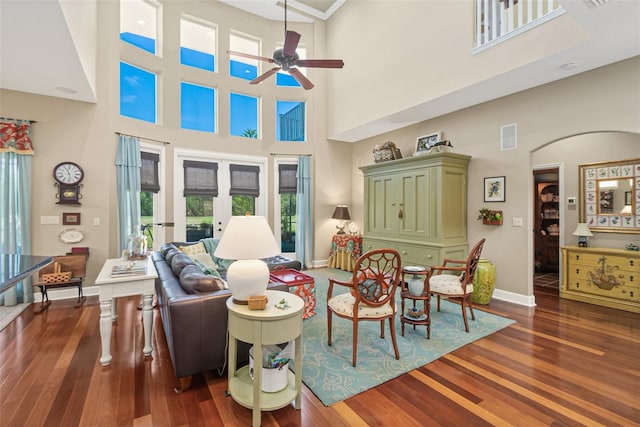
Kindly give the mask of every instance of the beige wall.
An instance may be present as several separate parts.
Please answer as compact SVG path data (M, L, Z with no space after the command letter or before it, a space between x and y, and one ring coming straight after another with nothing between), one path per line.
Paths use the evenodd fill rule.
M498 272L497 287L499 295L529 304L533 302L532 279L533 273L532 236L533 188L532 169L540 155L531 153L552 142L579 134L608 130L640 134L640 58L634 58L583 74L469 108L353 144L353 216L361 225L363 220L363 178L358 166L373 163L372 149L376 144L389 140L394 141L406 157L414 152L417 137L441 130L444 139L450 140L454 146L453 151L473 156L469 167L468 234L470 243L484 237L488 239L482 256L493 260ZM483 177L506 176L506 201L502 203L483 203ZM607 157L636 158L640 150L636 137L630 142L626 141L619 147L607 139ZM503 210L505 224L501 227L485 226L476 220L478 210L484 206ZM517 149L505 151L500 150L500 126L517 122ZM511 227L513 217L523 218L524 227ZM567 160L559 156L555 161L562 162ZM606 244L620 245L607 239ZM566 194L578 191L568 188ZM566 168L565 173L570 175L572 169ZM600 236L599 242L606 243Z
M475 0L386 1L349 0L339 9L327 24L328 50L332 57L345 58L345 68L339 73L330 74L331 84L328 99L340 99L329 112L327 131L328 136L342 133L440 97L477 84L583 43L589 36L568 14L473 56L471 50L474 44ZM415 123L415 117L407 115L406 122ZM502 85L510 84L511 77L503 80ZM390 123L399 127L401 123ZM401 121L400 116L392 119Z
M169 81L176 81L182 70L177 64L163 71L161 126L119 117L118 62L121 54L127 54L118 39L118 13L114 2L99 2L97 78L98 104L90 104L16 92L0 90L0 116L38 120L34 127L33 250L34 254L61 254L70 249L57 238L64 226L40 225L40 217L70 211L81 213L86 239L80 244L91 248L88 283L92 282L105 258L117 256L117 228L114 162L118 132L170 142L166 149L167 158L166 185L173 183L172 160L175 148L184 148L267 157L273 152L286 154L305 153L313 155L315 245L313 259L320 264L327 259L335 223L330 218L336 203L347 203L356 222L362 227L363 209L363 180L357 166L373 162L372 147L378 143L392 139L406 156L413 153L417 136L439 131L454 144L454 151L472 156L469 172L468 234L470 242L487 236L484 256L494 261L498 270L498 290L518 301L530 303L532 293L532 243L531 239L532 183L533 152L553 141L579 134L603 130L640 133L640 59L636 58L491 102L479 105L353 144L326 141L326 123L341 120L341 127L353 126L403 106L405 99L414 102L414 92L425 92L422 75L410 74L389 91L381 85L362 84L361 80L384 82L388 76L367 58L375 53L376 62L394 59L390 45L381 51L361 42L363 57L353 52L358 60L348 62L344 71L348 81L336 83L335 72L315 70L309 75L317 87L310 91L296 91L292 98L308 100L308 144L274 143L275 125L268 119L263 124L263 142L247 141L229 136L222 126L220 134L210 135L179 130L178 90ZM177 33L176 23L168 18L180 11L217 22L221 36L220 45L224 47L229 29L262 35L265 41L264 51L269 52L282 33L281 24L266 22L219 3L214 7L198 2L168 2L165 17L165 34ZM53 165L65 160L75 161L85 169L82 206L73 209L56 205L52 174ZM506 202L489 204L505 212L505 226L487 228L474 220L483 205L481 189L483 176L506 175ZM214 83L220 86L219 99L227 99L229 90L261 95L266 117L272 117L273 102L287 92L271 86L255 88L226 76L226 61L222 60ZM324 25L296 26L314 57L325 57ZM337 26L341 22L353 34L353 23L364 32L369 12L361 10L363 16L346 22L348 14L327 25L327 45L338 37L349 40ZM500 152L500 125L518 123L518 149ZM403 22L376 2L370 13L384 14L396 28ZM466 13L466 2L440 2L448 13ZM175 195L170 187L165 188L167 220L173 220L172 206ZM525 226L517 229L510 225L513 217L524 218ZM402 11L428 2L399 2ZM372 44L384 41L386 28L379 35L374 31ZM167 45L167 55L177 57L177 48ZM385 89L370 98L371 87ZM222 114L218 121L223 127L229 119ZM100 218L101 226L92 226L93 218ZM185 77L201 79L199 72ZM417 31L410 25L404 25L408 32ZM272 181L267 186L272 199ZM431 16L427 23L438 24ZM325 88L335 95L328 98ZM329 56L340 56L333 49ZM343 7L348 11L351 1Z

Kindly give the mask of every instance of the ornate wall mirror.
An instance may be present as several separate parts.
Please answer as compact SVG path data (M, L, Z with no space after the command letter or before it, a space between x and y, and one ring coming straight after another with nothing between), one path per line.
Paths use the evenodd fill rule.
M640 233L640 158L622 161L593 163L579 165L581 203L579 221L586 223L593 232Z

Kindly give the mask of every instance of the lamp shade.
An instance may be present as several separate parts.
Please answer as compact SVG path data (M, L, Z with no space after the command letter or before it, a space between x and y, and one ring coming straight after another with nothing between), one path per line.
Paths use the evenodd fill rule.
M576 236L590 237L593 236L586 223L578 223L576 228L574 232L572 234Z
M235 303L240 304L246 304L250 296L265 295L269 280L269 270L267 264L260 259L274 256L280 254L280 248L265 218L260 216L233 216L227 225L214 254L218 258L236 260L228 267L226 278Z
M257 259L270 257L280 254L280 249L272 232L265 218L261 216L233 216L228 223L217 247L214 254L216 257L224 259L243 260Z
M332 219L345 220L351 220L350 215L348 209L346 205L337 205L337 206L332 216Z

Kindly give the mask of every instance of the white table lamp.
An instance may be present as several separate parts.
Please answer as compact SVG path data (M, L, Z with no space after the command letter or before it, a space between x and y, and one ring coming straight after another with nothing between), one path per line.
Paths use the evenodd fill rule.
M576 229L572 234L578 237L578 247L586 247L588 246L587 242L587 238L593 236L586 223L578 223Z
M228 268L226 277L234 302L238 304L247 304L248 297L256 295L266 295L266 291L269 280L269 270L267 264L260 259L278 255L280 251L278 244L265 218L261 216L233 216L228 223L216 249L214 255L219 258L236 260Z

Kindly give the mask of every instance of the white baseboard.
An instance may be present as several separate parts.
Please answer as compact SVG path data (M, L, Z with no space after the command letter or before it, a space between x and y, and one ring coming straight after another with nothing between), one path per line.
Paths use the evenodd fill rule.
M528 296L498 289L495 289L492 298L512 303L529 307L536 307L535 296L533 295Z

